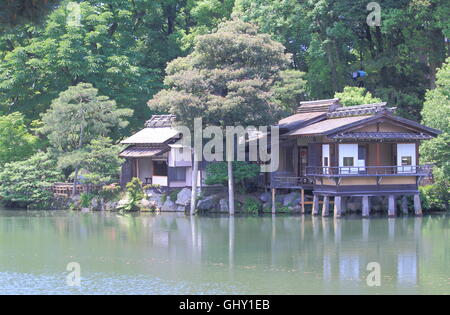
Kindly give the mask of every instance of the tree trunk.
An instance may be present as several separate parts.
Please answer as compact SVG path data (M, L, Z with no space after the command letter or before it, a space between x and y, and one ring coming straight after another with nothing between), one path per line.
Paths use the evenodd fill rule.
M79 168L79 164L77 164L76 168L75 166L74 182L73 187L72 196L75 196L76 194L76 189L78 177ZM81 148L83 144L84 130L84 126L82 122L80 129L80 137L79 141L78 150L81 149Z
M190 211L190 215L194 215L196 207L196 203L197 191L199 162L198 162L194 153L193 167L192 172L192 185L191 200Z
M234 190L233 171L233 166L232 161L228 161L227 163L228 169L228 179L229 199L229 214L234 216L235 212L234 194Z

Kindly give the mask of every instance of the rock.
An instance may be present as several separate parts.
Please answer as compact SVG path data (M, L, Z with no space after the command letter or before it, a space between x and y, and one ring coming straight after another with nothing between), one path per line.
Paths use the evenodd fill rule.
M148 200L144 198L145 199L142 199L139 203L139 205L138 205L140 209L150 210L152 206L152 201Z
M174 202L178 205L186 206L190 204L192 191L190 190L192 189L184 188L178 193L176 202Z
M154 190L147 190L146 192L147 196L147 200L156 202L157 205L162 205L162 194Z
M228 213L229 211L229 204L228 200L224 199L221 199L219 202L219 210L220 212L224 212Z
M270 193L268 192L264 192L266 193L262 193L259 197L259 198L263 203L267 203L267 202L271 201L272 198Z
M187 211L187 206L178 205L176 209L176 212L187 212L188 210Z
M86 213L90 212L90 209L88 208L81 208L81 212Z
M177 206L174 202L169 199L171 198L167 198L167 199L164 203L161 208L161 211L166 212L176 212L177 210Z
M98 197L94 198L93 198L91 202L90 209L92 209L94 211L102 211L103 209L103 200L100 198L96 198Z
M113 211L117 209L118 207L118 202L114 202L110 201L112 202L106 202L104 205L104 211Z
M295 206L299 205L301 196L300 197L300 193L296 192L291 192L290 194L286 195L285 196L283 200L283 206Z
M217 197L213 195L214 196L209 196L203 199L198 201L197 208L197 209L201 211L205 211L216 210L218 207L217 201L218 203Z

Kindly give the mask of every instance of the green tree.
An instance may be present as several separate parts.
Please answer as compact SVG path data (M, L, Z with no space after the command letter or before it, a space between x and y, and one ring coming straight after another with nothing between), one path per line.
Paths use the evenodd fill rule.
M274 97L275 101L281 109L283 109L289 114L294 113L298 106L301 100L305 100L306 80L305 82L304 77L305 73L301 72L297 70L290 69L280 72L280 80L273 85L272 92L274 93Z
M59 181L63 178L62 173L57 169L56 160L52 158L49 154L42 153L38 153L24 161L10 163L5 165L0 172L0 196L4 201L22 205L28 205L34 203L44 203L49 201L54 196L50 189L54 183Z
M93 88L91 84L81 83L76 86L71 87L66 91L61 93L59 97L53 101L50 109L42 116L43 126L41 131L46 134L52 147L59 155L59 159L64 166L72 166L75 172L74 179L74 194L82 159L85 159L86 149L89 144L96 145L93 141L107 135L113 129L126 127L127 123L123 118L131 115L133 111L126 109L118 109L115 102L104 96L99 96L97 89Z
M48 12L51 9L60 1L58 0L5 0L0 3L0 27L11 27L21 23L33 22L37 22L42 21L42 19Z
M439 204L448 206L448 201L450 197L450 138L450 58L448 58L446 62L437 73L436 88L427 92L426 99L422 113L423 123L431 127L441 130L443 132L436 138L425 142L420 146L421 158L421 163L431 163L435 165L434 172L435 185L427 190L431 193L426 196L435 195L433 205Z
M104 185L118 182L120 172L120 168L123 162L123 159L119 158L119 154L122 149L122 146L113 144L111 139L109 138L100 137L100 138L92 140L85 148L71 152L60 157L58 161L58 167L62 169L72 168L74 165L78 165L80 170L83 172L83 182L98 185Z
M84 82L93 84L101 93L117 101L120 107L133 109L135 114L131 128L140 128L151 113L148 107L142 105L162 87L163 71L168 61L182 54L179 42L184 34L185 21L176 0L146 0L140 1L118 0L101 1L95 0L79 1L81 12L80 25L73 25L67 21L71 13L67 4L72 1L64 1L48 15L42 27L31 27L26 25L1 36L0 43L6 49L1 53L0 72L0 114L15 111L23 113L28 121L36 119L49 108L51 101L69 86ZM113 135L116 140L121 135Z
M16 112L5 116L0 116L0 167L7 163L26 159L34 154L37 148L38 138L30 133L27 129L24 122L24 118L22 114Z
M343 92L335 93L334 97L339 98L341 103L345 106L351 106L367 104L378 103L382 102L382 100L378 98L372 96L372 94L364 88L354 87L350 87L348 86L344 88Z
M267 34L259 34L257 29L254 25L237 20L220 23L217 31L206 35L198 36L194 50L189 56L175 60L168 65L165 82L168 88L157 94L149 103L150 107L162 110L176 115L181 122L193 129L193 122L195 118L202 117L205 124L218 126L253 125L257 126L270 124L276 121L279 113L279 109L273 99L272 90L274 85L280 78L280 72L286 69L291 59L289 55L285 54L283 45L273 40ZM232 164L230 160L228 164L230 203L230 213L234 211ZM193 184L193 199L191 211L195 208L195 179ZM194 162L194 175L197 166Z
M233 164L233 178L235 183L238 184L241 191L245 191L245 181L249 179L253 179L260 174L260 167L259 165L241 161L234 161ZM207 185L224 184L224 185L229 181L228 174L227 163L223 162L216 162L208 165L206 169L207 175L205 182Z

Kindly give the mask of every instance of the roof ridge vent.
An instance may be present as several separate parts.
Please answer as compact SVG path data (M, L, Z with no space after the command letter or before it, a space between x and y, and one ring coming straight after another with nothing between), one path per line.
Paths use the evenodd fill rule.
M393 109L386 107L387 103L385 101L380 103L366 104L353 106L349 106L337 108L327 114L327 118L336 118L354 116L368 115L372 115L377 114L383 112L392 112Z
M168 127L172 127L175 122L176 118L176 116L174 115L168 114L166 115L152 115L152 117L145 123L145 127L148 128L157 128Z

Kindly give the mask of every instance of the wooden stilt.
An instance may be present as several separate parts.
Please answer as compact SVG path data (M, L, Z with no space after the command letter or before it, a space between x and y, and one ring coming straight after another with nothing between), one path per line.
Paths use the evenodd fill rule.
M403 196L402 199L401 208L402 206L402 213L406 215L408 214L408 201L407 196Z
M313 200L313 204L312 213L314 216L318 216L319 214L319 195L315 194L314 195Z
M341 197L341 201L342 215L346 214L347 210L347 197Z
M276 189L274 188L272 188L272 213L275 214L276 212L276 198L275 200L276 194Z
M414 205L415 215L417 216L421 216L423 215L421 203L420 196L419 194L415 194L414 197Z
M336 218L340 218L342 215L342 200L340 196L335 196L334 199L334 217Z
M304 189L301 189L301 213L304 214L306 213L305 208L305 202Z
M365 219L366 218L370 216L370 205L369 196L363 196L362 199L362 215Z
M328 217L329 215L329 196L327 195L325 195L323 199L322 212L322 217Z
M394 217L396 216L396 212L395 197L394 195L389 195L388 200L388 216L390 217Z

